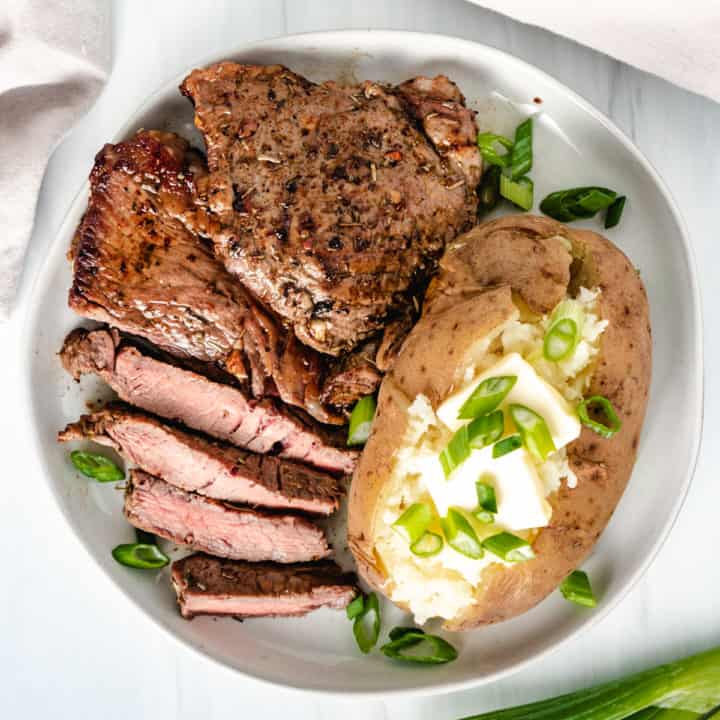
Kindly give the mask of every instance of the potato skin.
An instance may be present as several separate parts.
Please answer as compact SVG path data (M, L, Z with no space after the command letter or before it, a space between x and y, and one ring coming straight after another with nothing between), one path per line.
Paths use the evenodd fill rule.
M389 475L393 454L406 426L406 408L419 392L427 394L435 408L455 380L454 372L471 346L470 337L480 338L512 313L511 292L535 312L547 312L578 286L600 287L599 315L610 322L602 337L587 397L597 394L608 397L622 421L622 429L612 438L604 439L585 427L579 439L568 446L569 463L579 479L577 487L569 490L565 484L549 499L554 509L550 526L542 529L533 545L537 558L511 567L491 566L486 570L474 604L460 616L444 623L447 630L466 630L512 618L530 609L550 594L569 573L583 562L606 526L628 482L634 464L648 397L651 373L651 338L647 295L636 270L624 254L608 240L595 232L572 229L548 218L518 214L482 224L450 243L440 263L440 270L427 291L424 315L410 334L391 373L383 380L374 428L353 479L350 496L349 526L350 546L358 562L360 574L380 591L385 577L371 545L372 523L379 494ZM462 336L448 333L456 321L462 322Z

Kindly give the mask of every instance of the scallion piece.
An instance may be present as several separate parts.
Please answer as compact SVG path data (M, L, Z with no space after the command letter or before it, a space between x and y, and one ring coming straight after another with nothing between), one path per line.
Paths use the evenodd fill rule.
M534 185L531 179L527 177L520 177L516 181L502 174L500 178L500 195L511 201L514 204L524 210L530 210L533 205L533 195Z
M380 633L381 623L379 603L375 592L356 598L348 607L346 611L349 619L353 619L353 633L357 644L362 653L367 654L376 644Z
M622 215L626 201L626 196L621 196L616 198L608 208L606 213L604 226L607 230L618 225L618 224Z
M364 595L360 594L354 598L354 600L350 602L346 608L346 614L348 619L353 620L357 617L362 614L364 610L365 600Z
M560 585L560 590L564 598L574 603L592 608L596 607L597 603L592 590L588 575L584 571L576 570L569 575Z
M511 404L508 409L511 417L525 446L533 457L543 463L551 453L555 452L556 448L548 427L544 419L540 415L524 405L516 404Z
M449 478L453 471L469 457L470 453L470 448L468 434L468 426L464 425L455 433L447 445L441 452L439 458L442 467L446 478Z
M468 442L471 449L481 449L493 443L502 436L504 428L504 416L502 410L496 410L488 414L477 418L470 423L467 427Z
M433 532L427 531L409 547L411 552L417 556L422 557L428 557L436 555L443 549L444 543L443 537Z
M519 435L511 435L495 443L492 452L492 457L496 459L516 450L522 446L522 441Z
M561 222L569 222L574 220L593 217L599 211L609 207L615 201L617 194L613 191L606 188L594 186L587 186L558 191L551 193L541 202L540 207L541 212Z
M421 634L425 634L425 631L420 628L401 626L397 626L389 631L389 639L393 641L398 639L409 633Z
M562 302L556 307L551 316L548 328L545 334L543 345L543 353L545 358L554 362L564 360L573 354L581 338L584 322L584 312L580 303L576 300L569 299Z
M511 153L513 146L513 141L501 135L486 132L478 134L477 139L477 144L484 161L491 165L498 166L502 168L509 166L511 159ZM500 154L496 149L496 144L504 147L508 152Z
M492 513L497 513L497 502L495 490L493 486L487 483L480 481L476 482L476 489L479 507Z
M75 450L70 453L70 458L73 465L80 473L99 482L116 482L121 480L125 477L124 473L115 462L103 455L99 454Z
M511 151L511 155L509 169L510 179L517 180L531 170L533 158L532 149L532 135L533 125L532 118L528 118L519 125L515 132L515 141Z
M458 552L472 559L478 559L482 557L484 553L480 542L472 526L467 518L466 518L462 509L452 507L448 509L447 517L441 519L441 523L446 540L449 546Z
M478 213L490 213L497 205L500 199L499 192L499 187L501 168L496 165L492 165L483 172L481 181L477 191L478 201Z
M460 408L457 419L472 419L489 413L496 409L510 391L517 381L517 376L496 376L487 378L480 383Z
M535 554L529 542L517 536L507 532L502 532L485 539L482 543L483 548L494 554L507 562L523 562L534 558Z
M364 445L369 437L374 416L376 409L376 402L374 396L366 396L357 401L352 411L350 419L347 442L348 446Z
M117 545L112 551L113 558L119 563L129 567L141 569L157 569L163 567L169 563L169 558L155 544L137 543Z
M404 628L403 632L381 647L381 652L390 658L403 661L424 664L443 664L455 660L458 656L457 650L449 643L438 636L426 634L422 631L410 631Z
M429 504L417 502L408 507L392 525L393 529L397 532L405 539L408 544L412 545L421 539L432 521L433 514Z
M577 414L582 424L591 429L604 438L608 439L615 435L620 429L622 424L611 403L605 396L593 396L584 400L577 406ZM589 412L600 410L605 414L608 424L604 424L591 418Z

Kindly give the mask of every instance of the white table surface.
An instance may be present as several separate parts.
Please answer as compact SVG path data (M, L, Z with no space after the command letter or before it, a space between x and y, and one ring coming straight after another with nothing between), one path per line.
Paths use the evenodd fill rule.
M448 720L495 707L548 696L720 643L720 564L718 560L720 494L720 335L712 315L719 306L720 241L712 219L720 197L720 106L563 39L456 0L250 0L135 2L115 3L113 74L97 105L56 150L42 188L30 261L23 283L21 301L10 323L0 327L3 385L0 406L0 452L3 488L0 494L0 546L5 557L0 593L0 718L205 718L318 718L402 718ZM204 661L168 638L127 602L91 562L63 522L50 497L28 444L25 420L20 421L22 369L16 348L24 321L28 292L46 247L91 166L93 155L152 90L202 57L258 39L302 31L370 27L429 31L459 36L496 46L539 66L590 100L624 129L658 169L684 210L698 262L706 317L706 415L704 443L695 481L676 528L649 573L616 610L597 626L533 667L495 685L444 697L368 703L321 699L266 688Z

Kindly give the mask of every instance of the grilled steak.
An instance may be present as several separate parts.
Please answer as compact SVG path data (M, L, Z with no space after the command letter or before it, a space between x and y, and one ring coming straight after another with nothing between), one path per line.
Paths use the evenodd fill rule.
M278 515L237 507L182 490L140 470L131 470L125 498L124 511L129 522L134 526L180 544L186 544L194 549L230 559L287 563L310 561L328 557L331 552L322 530L307 519L291 515Z
M164 424L154 417L118 404L82 417L59 434L60 442L87 438L110 447L146 471L180 488L213 498L252 505L303 511L328 516L337 509L342 490L340 482L333 476L297 463L271 456L255 454L232 446L209 440Z
M177 594L181 614L188 620L198 615L228 615L238 617L287 616L300 616L322 607L341 609L347 606L358 592L353 575L342 572L338 566L328 561L313 564L281 565L225 560L196 553L172 564L172 581Z
M273 453L285 458L301 461L333 472L350 474L353 470L358 453L332 445L343 442L344 434L331 433L271 398L259 400L249 397L239 388L213 381L204 376L157 359L122 341L116 331L75 329L66 339L60 354L65 369L76 379L87 373L97 374L125 401L162 417L180 421L187 426L257 453Z
M370 82L343 87L331 81L317 85L281 66L255 66L224 62L190 73L180 88L195 105L196 124L205 137L210 175L202 181L201 195L205 198L213 224L212 239L227 268L260 299L290 322L299 340L320 351L338 355L379 330L423 286L445 244L472 224L478 203L475 192L481 169L473 112L466 108L458 88L445 77L417 78L395 88Z
M285 402L305 408L322 422L342 422L341 418L323 407L319 401L322 358L302 345L248 294L214 256L212 249L186 228L180 217L194 211L195 185L204 172L200 156L189 150L186 142L172 133L141 132L129 141L106 146L98 153L90 178L91 190L88 209L78 229L73 243L74 276L68 305L80 315L105 322L146 339L173 355L217 364L248 384L254 396L278 394Z

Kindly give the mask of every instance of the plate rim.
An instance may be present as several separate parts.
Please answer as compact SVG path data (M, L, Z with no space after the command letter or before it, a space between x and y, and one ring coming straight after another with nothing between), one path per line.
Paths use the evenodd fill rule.
M59 491L51 481L52 474L36 430L37 423L32 381L33 351L39 296L46 279L53 270L51 259L55 246L66 234L77 207L87 195L89 182L85 180L70 204L53 239L47 246L45 259L39 264L29 292L20 342L21 357L26 359L23 372L24 399L30 411L25 415L34 450L38 455L45 485L49 489L71 535L101 573L129 602L138 612L175 642L226 671L243 676L270 689L280 688L291 694L362 700L390 698L425 697L461 691L487 685L517 673L557 651L598 624L612 613L646 574L671 534L686 500L697 468L703 433L705 372L703 312L696 259L685 220L672 193L654 166L644 154L614 122L581 95L545 71L513 54L484 43L445 34L391 29L343 29L278 35L204 55L181 72L155 88L116 131L109 142L118 142L124 138L159 95L194 69L281 41L302 42L322 46L334 38L342 40L349 52L369 35L396 38L399 44L410 38L419 41L423 38L482 50L499 61L509 60L540 76L603 126L646 171L656 186L677 224L689 274L689 291L696 331L693 338L696 361L694 369L694 401L697 411L693 418L696 430L681 488L666 522L647 556L612 600L596 610L566 635L536 654L481 677L455 681L443 681L427 686L380 689L343 690L326 687L307 687L262 676L250 669L238 668L179 635L128 593L120 582L107 572L77 531L61 500Z

